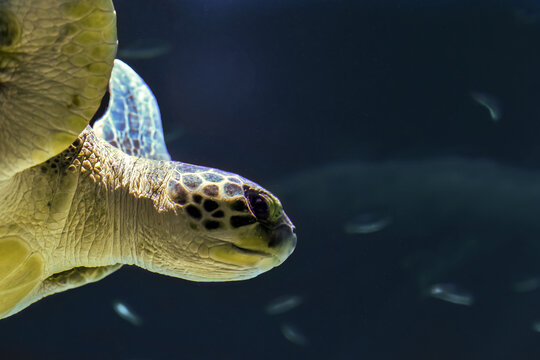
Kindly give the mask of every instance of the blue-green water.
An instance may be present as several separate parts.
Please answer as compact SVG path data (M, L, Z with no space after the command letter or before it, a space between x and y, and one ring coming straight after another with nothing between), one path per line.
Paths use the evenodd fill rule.
M150 85L159 102L172 159L235 171L276 192L297 229L298 245L292 256L280 267L246 282L208 284L194 283L127 267L97 283L46 298L0 323L0 359L415 359L450 359L531 360L540 358L540 333L534 327L540 320L540 220L540 5L535 1L262 0L116 0L120 54ZM279 296L299 296L301 304L282 314L269 314L265 307ZM138 326L116 315L112 304L120 300L140 317ZM436 297L437 289L462 301L449 302ZM372 225L382 218L384 226L365 231L364 221ZM485 101L497 114L489 114Z

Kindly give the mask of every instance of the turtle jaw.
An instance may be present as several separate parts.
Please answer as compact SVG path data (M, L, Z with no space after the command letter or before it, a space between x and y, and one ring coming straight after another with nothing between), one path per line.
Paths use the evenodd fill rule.
M253 230L240 236L233 242L225 242L210 249L209 256L215 261L248 269L253 272L252 277L269 270L283 263L293 251L296 245L296 235L294 232L294 226L288 222L270 229L260 224L253 225Z

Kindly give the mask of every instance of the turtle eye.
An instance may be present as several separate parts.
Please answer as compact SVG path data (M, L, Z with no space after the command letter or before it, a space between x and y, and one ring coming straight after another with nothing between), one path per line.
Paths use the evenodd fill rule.
M270 212L268 201L258 192L250 189L245 192L245 195L248 201L251 211L255 217L259 220L266 220L269 218Z

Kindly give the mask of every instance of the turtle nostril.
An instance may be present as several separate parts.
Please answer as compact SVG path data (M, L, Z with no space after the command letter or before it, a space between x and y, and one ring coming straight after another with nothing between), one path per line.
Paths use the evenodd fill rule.
M282 243L283 239L282 237L277 236L273 236L270 240L268 244L269 247L272 248L279 246Z
M276 228L272 231L272 235L270 240L267 245L271 248L278 247L284 242L296 237L293 232L292 228L286 225L283 225Z

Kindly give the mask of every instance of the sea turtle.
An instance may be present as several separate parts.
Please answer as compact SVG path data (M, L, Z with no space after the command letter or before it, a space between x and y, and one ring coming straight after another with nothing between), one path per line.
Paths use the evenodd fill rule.
M126 264L136 265L154 272L196 281L225 281L251 278L282 263L294 249L296 242L294 228L276 197L258 185L238 175L211 168L171 161L164 143L158 106L150 90L132 69L114 58L117 44L115 11L110 0L0 0L0 318L10 316L45 296L99 280ZM103 116L89 126L100 104L107 106ZM110 97L104 96L108 86Z

